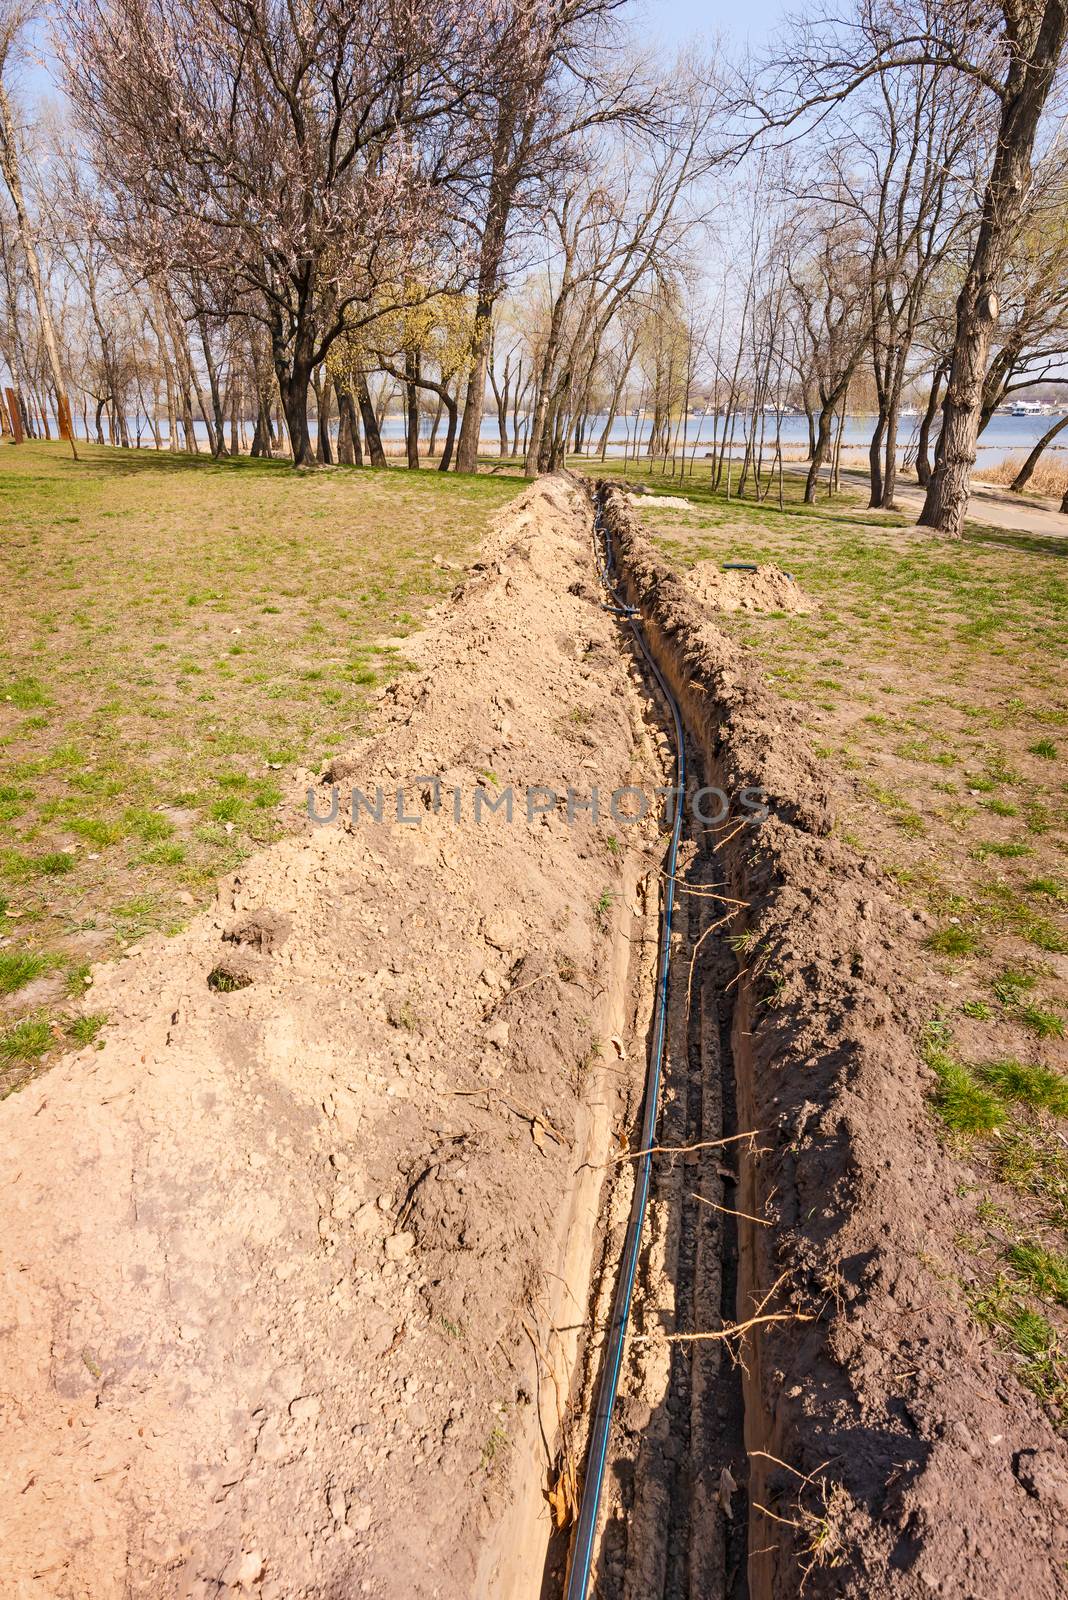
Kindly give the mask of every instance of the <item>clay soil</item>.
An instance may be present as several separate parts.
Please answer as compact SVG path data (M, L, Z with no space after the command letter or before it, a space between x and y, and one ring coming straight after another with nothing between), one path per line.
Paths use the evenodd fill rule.
M259 1595L265 1600L557 1595L567 1533L551 1534L549 1500L567 1523L628 1192L653 985L662 844L655 817L636 825L560 804L526 818L528 784L564 793L663 784L669 769L662 710L597 589L587 495L573 480L550 479L523 493L486 539L480 564L405 648L419 669L378 696L369 734L321 775L290 784L294 814L309 784L324 815L337 788L340 815L254 855L221 883L215 903L173 938L156 937L93 975L93 1007L110 1017L101 1045L71 1054L4 1104L2 1371L4 1592L22 1598ZM627 592L684 711L695 781L766 790L771 814L757 828L737 814L686 836L663 1136L669 1146L730 1137L713 1160L660 1156L594 1576L601 1594L688 1600L772 1596L1056 1596L1064 1593L1068 1473L1055 1400L976 1310L977 1265L965 1245L982 1173L941 1124L929 1029L941 995L925 944L939 925L837 822L853 793L746 649L645 538L635 512L618 496L609 512ZM383 813L346 820L354 785Z

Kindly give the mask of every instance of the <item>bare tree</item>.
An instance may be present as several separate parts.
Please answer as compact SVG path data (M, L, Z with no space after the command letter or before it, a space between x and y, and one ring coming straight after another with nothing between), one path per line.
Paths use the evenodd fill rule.
M55 396L60 431L68 437L74 458L78 459L71 422L63 370L51 310L42 279L34 231L23 192L17 132L5 80L20 33L30 20L31 8L17 0L6 0L0 15L0 165L14 208L26 266L33 287L42 336L47 354Z
M617 142L589 161L548 211L552 240L550 312L535 380L535 398L525 453L526 475L555 466L562 455L569 420L580 383L596 358L615 315L645 281L670 271L698 218L686 209L688 198L713 161L708 142L713 109L696 84L676 79L674 113L652 140L644 136Z
M482 204L485 218L480 235L473 335L456 470L475 470L495 304L501 290L510 223L516 211L540 213L559 178L575 168L582 133L594 127L645 119L653 114L653 97L634 70L610 75L600 47L623 0L508 0L495 14L492 36L493 58L485 79L488 97L476 123L483 152Z
M870 506L893 508L896 482L898 426L902 395L915 336L933 278L943 270L959 240L971 226L972 154L983 141L982 92L975 82L942 66L918 65L875 79L874 128L856 127L848 148L860 147L871 185L865 194L841 163L843 186L850 184L869 239L872 309L871 360L878 410L869 450Z
M433 0L417 9L358 0L322 0L313 11L295 11L280 0L251 0L237 7L194 0L72 0L66 12L64 49L68 87L109 190L112 226L135 238L147 271L184 269L197 289L195 314L251 318L266 326L296 465L313 462L307 414L310 379L342 332L378 315L381 286L434 262L435 253L447 251L454 229L453 194L469 150L469 128L462 115L480 89L485 8Z
M825 211L820 219L806 215L780 236L789 258L788 273L796 315L803 331L806 372L819 400L815 436L804 492L806 504L815 501L819 474L830 450L834 425L872 336L872 307L868 258L862 233L849 207L834 207Z
M996 148L984 198L981 223L956 306L956 325L936 461L919 522L955 537L962 535L981 415L988 348L998 318L1003 269L1019 229L1030 187L1032 159L1039 125L1068 36L1068 2L1060 0L1003 0L1005 66L1002 80L998 83L999 117Z
M986 427L995 411L1010 395L1039 381L1059 382L1068 340L1068 161L1059 150L1036 174L1026 220L1006 264L1001 307L997 327L991 341L989 362L982 385L979 433Z
M997 321L1004 266L1027 209L1036 140L1068 35L1068 0L856 0L856 8L846 20L817 11L795 27L789 46L744 83L737 102L752 123L738 146L744 151L759 139L801 141L873 80L890 78L907 69L945 70L975 82L992 103L996 130L979 222L958 293L937 456L920 521L954 537L962 532L980 419L989 345Z

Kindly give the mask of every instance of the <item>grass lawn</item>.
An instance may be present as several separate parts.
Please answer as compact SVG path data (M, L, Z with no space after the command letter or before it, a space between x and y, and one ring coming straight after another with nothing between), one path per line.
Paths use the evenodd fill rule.
M867 513L843 497L804 507L798 478L786 479L787 507L724 500L705 484L652 477L639 469L634 479L693 501L692 511L641 509L660 546L681 567L702 560L776 561L822 604L813 615L723 613L716 622L754 648L777 690L796 705L817 751L852 781L838 832L881 861L905 897L933 917L927 952L945 1001L931 1020L924 1050L939 1082L931 1107L948 1142L966 1153L974 1173L975 1228L962 1243L974 1256L975 1278L965 1289L975 1315L1013 1350L1023 1379L1059 1408L1068 1403L1068 1316L1068 836L1068 544L971 524L962 543L941 540L892 515Z
M0 1093L16 1087L62 1042L88 1043L101 1023L69 1002L83 998L88 964L123 949L149 929L174 931L208 898L218 877L282 830L280 780L293 765L319 766L360 731L371 690L404 667L402 640L426 606L458 581L451 564L473 559L489 515L518 491L516 479L344 470L297 475L284 463L199 458L81 446L77 465L59 444L0 448L0 534L4 598L0 648Z

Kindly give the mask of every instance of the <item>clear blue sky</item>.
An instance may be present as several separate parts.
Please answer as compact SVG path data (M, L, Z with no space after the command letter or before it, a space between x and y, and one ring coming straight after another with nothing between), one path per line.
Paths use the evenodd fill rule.
M796 9L797 0L638 0L648 22L642 31L663 44L677 46L703 35L709 40L721 36L739 44L747 42L755 46L760 45L782 20L788 9Z

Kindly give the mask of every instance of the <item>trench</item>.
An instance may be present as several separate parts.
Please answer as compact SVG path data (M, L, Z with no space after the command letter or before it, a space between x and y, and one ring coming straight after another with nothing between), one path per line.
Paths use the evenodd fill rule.
M736 962L724 916L735 894L718 851L723 829L701 824L689 803L696 788L715 781L708 752L686 731L687 804L680 841L656 1144L671 1148L653 1158L648 1206L610 1431L586 1588L578 1587L564 1536L551 1539L539 1589L543 1599L580 1591L607 1600L749 1600L749 1448L760 1447L766 1430L746 1412L748 1354L720 1340L675 1338L718 1330L738 1319L752 1287L752 1253L737 1214L755 1206L745 1142L734 1142L744 1123L746 1091L736 1080ZM603 1329L619 1264L619 1228L606 1232L606 1246L591 1296L591 1326ZM626 627L620 637L643 681L649 723L670 736L673 721L662 693ZM673 678L670 644L645 628L645 643L669 684ZM590 1404L591 1384L581 1401L573 1387L573 1405ZM653 1017L645 1017L648 1051ZM626 571L617 574L628 599Z
M668 1342L664 1335L704 1333L735 1321L738 1291L738 1153L727 1140L738 1131L731 1036L733 1015L729 986L735 962L715 925L722 916L723 877L708 832L688 825L678 884L679 909L669 985L667 1042L657 1143L683 1152L655 1157L650 1204L632 1311L631 1332L611 1433L597 1549L588 1591L607 1600L705 1600L746 1600L747 1587L747 1481L742 1370L722 1340Z

